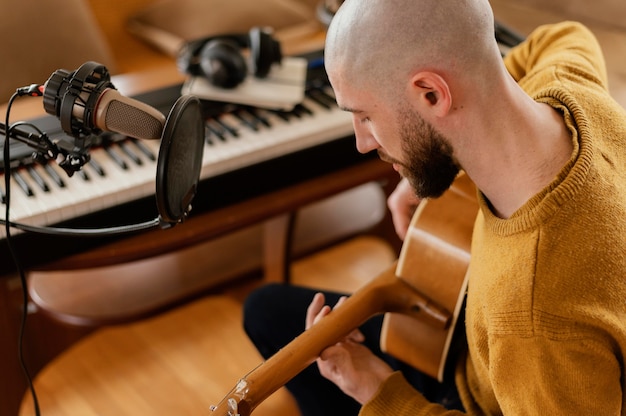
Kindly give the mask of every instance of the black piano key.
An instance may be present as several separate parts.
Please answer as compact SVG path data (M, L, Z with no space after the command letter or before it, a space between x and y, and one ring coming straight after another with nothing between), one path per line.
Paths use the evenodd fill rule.
M131 138L131 142L150 160L152 161L156 161L156 156L141 140L137 139Z
M123 159L112 147L108 146L104 147L104 148L107 154L120 168L124 170L128 170L128 165Z
M285 121L289 121L294 117L300 119L305 112L306 114L306 111L304 111L304 106L300 103L294 106L290 111L283 111L279 110L279 117L282 113L283 118L287 120Z
M292 111L298 114L298 117L300 117L304 114L308 115L312 115L314 114L312 110L303 104L299 103L301 104L297 104Z
M135 164L140 166L144 164L142 160L133 150L129 148L129 146L128 142L121 142L118 144L120 148Z
M313 89L309 91L308 96L317 103L321 106L329 110L335 106L335 103L334 99L331 99L321 91L317 89Z
M253 107L246 107L246 111L257 120L266 127L271 128L271 124L267 118L263 116L257 108Z
M293 112L289 112L281 110L272 110L273 115L274 114L286 122L290 122L291 117L292 115L298 117L299 117L299 115Z
M17 171L12 171L11 175L15 180L18 185L27 196L30 197L34 196L34 193L32 189L25 180L21 174Z
M58 187L63 188L65 187L65 183L61 176L58 173L54 168L48 164L43 165L45 171L49 176L50 178Z
M85 169L82 169L76 172L76 174L82 178L80 179L82 179L86 181L90 181L90 177L88 173L87 173Z
M215 121L215 119L209 119L205 124L206 128L214 135L218 137L221 141L225 141L227 140L225 136L225 134L226 130L219 125L220 124Z
M211 138L211 131L206 123L205 124L204 129L204 133L205 143L210 146L214 144L213 140Z
M98 162L92 158L88 163L96 172L99 176L104 177L106 176L106 172L99 162Z
M337 107L336 96L335 98L334 92L332 89L328 88L321 88L318 90L320 93L320 97L323 97L326 101L331 107Z
M259 130L257 121L249 116L244 109L238 109L232 114L236 117L241 121L243 122L243 124L249 128L254 131L258 131Z
M49 186L34 168L33 166L29 166L28 165L27 170L30 176L40 189L44 192L49 192L50 190Z
M234 137L239 137L239 133L238 129L232 126L228 123L221 118L223 117L218 117L214 119L223 129Z

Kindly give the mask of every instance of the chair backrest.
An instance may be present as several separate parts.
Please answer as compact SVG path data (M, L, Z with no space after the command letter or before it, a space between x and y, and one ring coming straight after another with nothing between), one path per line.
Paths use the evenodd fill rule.
M105 65L113 72L115 63L107 42L101 32L87 3L82 0L49 0L43 1L24 0L20 1L3 1L0 17L0 32L2 36L0 43L0 103L7 102L17 88L35 83L44 83L56 69L72 70L89 60L96 61Z

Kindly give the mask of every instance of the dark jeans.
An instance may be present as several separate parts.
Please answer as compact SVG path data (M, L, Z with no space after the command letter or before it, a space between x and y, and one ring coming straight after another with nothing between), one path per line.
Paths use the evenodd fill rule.
M304 331L306 310L316 291L292 285L268 284L251 293L244 304L244 330L264 358L270 357ZM295 398L303 416L330 416L337 415L346 416L359 414L360 405L332 383L320 375L315 362L285 385ZM381 352L379 345L382 315L367 321L360 329L366 337L365 344L378 355L384 358L394 369L402 371L406 379L431 401L441 403L449 409L463 410L454 381L450 380L442 384L395 359ZM327 304L333 306L342 294L325 292Z

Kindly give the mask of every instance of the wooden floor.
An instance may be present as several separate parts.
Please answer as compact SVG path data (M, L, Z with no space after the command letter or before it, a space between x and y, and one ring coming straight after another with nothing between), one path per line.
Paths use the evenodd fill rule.
M46 416L147 415L158 416L207 414L210 405L215 404L234 386L236 381L263 361L241 328L242 301L248 290L260 282L250 280L158 317L130 325L102 329L78 343L45 368L38 376L35 383L42 414ZM372 237L359 237L297 262L292 269L294 283L341 290L350 290L360 286L366 281L391 265L395 259L393 250L382 240ZM299 414L292 399L283 388L263 402L253 414L260 416L295 416ZM21 415L34 415L31 397L26 395Z
M241 304L246 292L259 281L239 285L155 318L129 325L103 329L84 339L46 367L38 376L35 383L43 416L140 415L165 416L207 414L210 405L215 404L233 387L238 379L261 362L260 357L243 332L241 325ZM626 26L623 12L617 20L622 23L616 25L606 21L612 10L624 10L623 0L601 0L587 4L587 0L568 2L491 0L497 17L525 33L537 24L569 18L591 16L590 26L598 36L607 57L611 91L616 99L626 108ZM389 266L394 259L392 250L384 242L368 237L360 237L298 262L293 268L294 280L298 283L338 289L357 287L383 269ZM289 394L281 389L258 408L254 415L297 416L298 412ZM26 395L21 416L34 415L31 398ZM552 4L570 8L564 13L556 12ZM592 15L577 7L592 7Z

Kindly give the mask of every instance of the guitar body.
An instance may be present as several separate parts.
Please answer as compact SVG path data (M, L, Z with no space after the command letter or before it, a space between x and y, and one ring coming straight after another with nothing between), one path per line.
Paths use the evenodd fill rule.
M475 187L466 175L461 175L447 192L441 198L424 201L413 216L410 227L404 242L396 268L396 276L403 279L416 290L449 313L451 318L446 328L431 325L429 322L411 315L389 312L385 314L380 342L382 350L436 379L442 381L453 334L462 308L467 286L471 237L475 218L478 210Z

